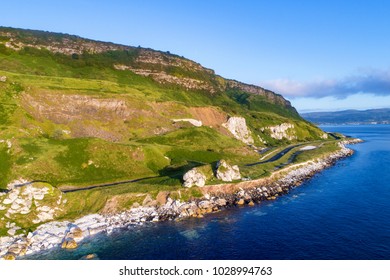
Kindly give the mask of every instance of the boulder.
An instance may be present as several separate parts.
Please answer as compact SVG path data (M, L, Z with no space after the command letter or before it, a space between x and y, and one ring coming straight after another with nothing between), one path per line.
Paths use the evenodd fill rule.
M84 235L82 230L77 226L74 227L73 226L67 234L66 237L68 239L73 239L77 242L83 239Z
M198 204L198 207L202 209L208 209L213 207L213 205L210 201L206 200L202 201L201 200Z
M66 240L62 243L61 248L66 249L74 249L78 247L78 246L77 242L73 239L70 239Z
M24 242L20 242L22 243L15 243L11 245L8 249L8 250L7 254L11 254L15 256L21 256L25 255L26 251L27 251L28 243Z
M244 199L240 198L242 199L240 199L235 203L238 205L244 205L245 203Z
M0 76L0 82L6 82L7 81L7 77L5 76Z
M12 200L8 198L7 198L3 200L3 204L7 205L13 203L13 200Z
M78 227L74 227L73 229L72 227L71 233L73 234L74 238L82 238L83 236L83 231Z
M206 176L200 171L196 168L193 168L184 174L183 179L183 186L189 188L193 186L194 185L199 187L203 187L205 185L206 181Z
M238 180L241 179L241 175L239 169L237 165L231 166L224 160L220 160L217 164L216 177L221 180L226 182L230 182L234 180Z
M227 202L226 199L220 198L215 201L216 205L220 206L221 207L226 206Z
M16 258L14 254L9 253L8 255L8 253L1 258L4 260L15 260Z
M154 201L150 194L147 194L145 198L142 203L142 206L154 206L158 203L155 201Z
M167 199L169 196L169 192L161 191L160 191L157 196L156 199L158 205L162 205L166 204L167 200Z
M93 253L94 254L89 254L85 256L84 256L79 260L98 260L99 258L97 254Z

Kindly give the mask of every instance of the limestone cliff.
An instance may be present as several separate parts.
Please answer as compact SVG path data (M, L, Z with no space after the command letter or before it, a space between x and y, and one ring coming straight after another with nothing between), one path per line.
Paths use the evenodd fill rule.
M291 106L290 102L286 100L280 95L255 85L251 85L228 79L215 75L214 71L204 67L200 64L180 56L165 52L139 47L135 47L86 39L77 36L59 33L0 27L0 35L3 39L0 43L11 50L21 51L27 48L31 48L69 56L76 60L80 59L86 54L94 55L105 54L117 54L112 57L126 58L124 59L113 59L109 66L115 69L125 71L130 71L138 75L149 77L161 84L175 84L191 90L200 90L209 92L213 94L219 92L230 90L239 90L264 97L268 102L282 106L286 109L296 114L296 110Z

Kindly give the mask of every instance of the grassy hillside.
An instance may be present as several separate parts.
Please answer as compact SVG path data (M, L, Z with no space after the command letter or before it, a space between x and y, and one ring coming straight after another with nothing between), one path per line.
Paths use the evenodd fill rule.
M113 188L103 188L66 194L68 201L66 208L61 214L64 218L102 210L109 199L120 196L118 207L129 207L135 202L142 202L142 197L135 193L149 193L156 196L159 191L181 191L180 195L187 197L200 195L198 190L184 190L181 186L181 178L185 172L195 166L211 167L222 158L241 167L244 175L253 178L267 175L278 163L257 166L250 168L245 165L260 160L258 151L268 147L273 150L296 143L311 141L323 141L323 132L300 117L292 105L281 96L263 88L223 78L193 61L165 52L94 41L64 34L7 28L0 28L0 189L6 189L8 184L15 180L40 181L63 190L75 189L93 185L147 178L136 183L126 184ZM230 117L243 117L254 144L248 145L233 135L225 125ZM187 118L202 122L202 126L194 126ZM274 134L282 129L282 136Z

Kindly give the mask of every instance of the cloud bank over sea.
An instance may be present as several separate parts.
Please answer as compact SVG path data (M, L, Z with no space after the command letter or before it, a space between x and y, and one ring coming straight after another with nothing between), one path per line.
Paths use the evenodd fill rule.
M289 98L307 97L308 98L317 98L332 97L338 99L343 99L356 94L368 94L378 96L390 96L390 71L372 70L365 71L352 75L337 79L327 79L303 82L287 79L280 79L261 82L260 85L283 95Z

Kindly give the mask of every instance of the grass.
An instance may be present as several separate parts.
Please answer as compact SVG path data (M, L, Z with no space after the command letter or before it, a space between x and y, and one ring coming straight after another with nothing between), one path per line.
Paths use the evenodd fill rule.
M141 49L135 48L91 54L65 55L28 47L16 52L3 46L6 38L0 38L0 76L7 76L7 82L0 82L0 139L12 141L12 148L8 149L6 143L0 143L0 188L5 188L10 181L21 178L43 181L55 187L64 188L71 186L75 188L155 176L159 177L133 183L64 194L68 201L61 216L63 220L101 211L110 199L118 198L118 209L130 207L134 202L141 203L147 193L155 197L161 191L170 192L172 197L186 199L202 196L198 188L183 189L181 180L184 173L195 166L209 174L209 183L219 183L211 174L216 162L221 158L238 165L244 177L256 178L268 175L277 166L287 161L294 149L276 162L249 167L244 165L258 161L261 156L225 131L205 126L197 128L186 124L173 124L172 119L193 117L191 107L211 107L222 111L229 116L241 116L245 118L257 146L264 147L257 135L267 142L268 147L284 147L293 143L320 140L322 131L300 118L294 109L262 96L250 94L236 89L222 90L228 81L196 66L187 60L180 60L183 66L163 65L141 62L136 59ZM199 79L213 87L216 91L189 90L174 84L160 84L147 77L137 75L130 71L115 70L113 64L165 72L176 77ZM67 35L11 29L20 42L44 44L48 42L60 42L64 36L72 43L83 44L84 39ZM297 140L290 141L273 139L264 128L282 123L294 123ZM324 144L321 148L301 153L294 159L298 162L328 152L336 148L330 144ZM117 100L127 107L125 115L115 104ZM160 52L167 61L179 58ZM116 108L107 109L95 103L105 103ZM25 228L30 226L23 217L18 217ZM88 41L92 44L100 43Z
M176 179L192 166L210 164L222 158L231 160L235 162L242 161L257 160L257 155L253 152L249 152L245 145L234 139L221 134L210 128L202 127L200 128L187 128L176 131L163 136L155 137L126 144L121 144L109 142L100 139L92 138L57 139L41 137L15 139L11 154L3 150L1 155L4 159L1 168L8 177L17 178L21 177L30 180L46 181L55 186L71 185L80 186L142 178L152 176L167 175Z
M165 176L162 177L144 180L140 182L125 184L113 187L107 187L99 189L89 190L65 194L64 198L68 199L67 211L63 218L65 219L76 218L82 215L101 211L108 200L115 196L124 196L129 194L133 194L122 201L124 207L129 207L135 202L141 203L144 197L136 195L149 193L155 198L160 191L170 192L172 198L180 198L185 201L192 197L193 198L201 197L202 195L199 188L195 187L189 189L181 187L181 180ZM258 165L251 167L240 166L241 173L245 177L250 177L254 179L267 176L273 171L275 167L287 161L291 155L301 148L297 147L289 152L276 162ZM339 148L334 140L321 145L317 149L302 152L297 156L292 164L306 161L310 159L321 157L335 151ZM212 170L211 165L205 165L200 167L204 173L209 174ZM213 181L208 182L212 184L224 183L214 179ZM85 198L82 202L77 202L80 195Z
M12 164L11 163L11 158L9 153L8 152L8 148L7 148L5 143L0 143L0 174L2 174L2 176L0 176L0 189L6 189L6 187L9 182L8 180L9 180L8 176L7 176L10 172Z
M118 144L107 142L103 140L90 138L81 138L60 140L41 138L35 138L33 139L25 138L19 140L19 146L17 143L15 149L19 151L13 155L15 161L12 172L14 176L19 176L30 179L46 181L56 186L67 184L72 184L81 186L114 181L126 180L151 176L158 174L158 170L163 168L167 163L159 150L154 147L141 147L132 145ZM145 161L135 160L134 155L137 151L141 154L145 154Z
M316 149L304 151L300 151L303 145L301 145L292 149L281 157L281 158L275 161L256 165L252 166L240 166L240 170L243 177L248 177L254 179L268 176L277 168L284 167L290 165L308 161L309 160L322 157L333 152L337 151L339 148L336 141L315 141L305 143L305 145L313 145L318 147ZM271 157L275 154L275 150L271 150L265 158L260 161L265 161ZM297 153L292 162L287 165L285 164L289 162L289 159L296 153ZM280 151L288 146L276 149L276 151Z

